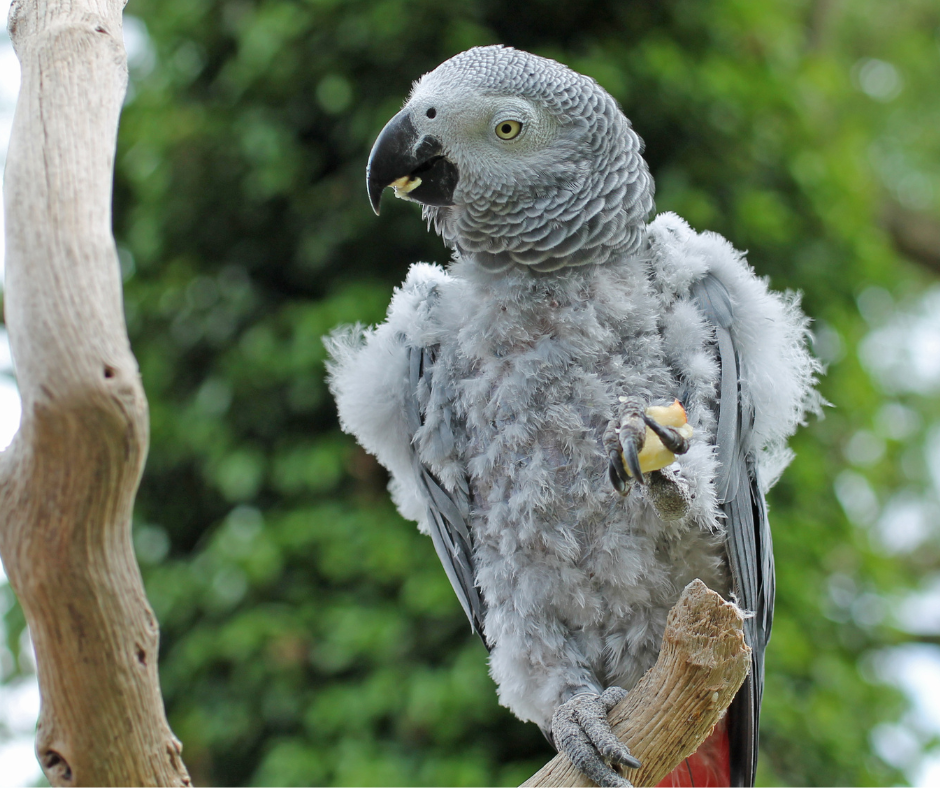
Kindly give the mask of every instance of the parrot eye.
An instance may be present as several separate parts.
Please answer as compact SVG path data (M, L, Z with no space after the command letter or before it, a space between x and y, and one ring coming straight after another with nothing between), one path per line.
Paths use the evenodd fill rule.
M433 108L429 108L426 112L426 116L430 119L434 119L436 116L436 109L432 107Z
M518 136L522 129L522 122L515 120L507 120L501 122L496 126L495 131L496 135L501 139L506 140L511 140Z

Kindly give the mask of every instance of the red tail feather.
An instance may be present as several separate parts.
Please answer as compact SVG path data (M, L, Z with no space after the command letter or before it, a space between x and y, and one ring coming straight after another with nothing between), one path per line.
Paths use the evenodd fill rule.
M716 726L712 733L703 743L696 752L685 760L658 784L658 788L695 787L693 788L724 787L730 786L730 751L726 720L722 719Z

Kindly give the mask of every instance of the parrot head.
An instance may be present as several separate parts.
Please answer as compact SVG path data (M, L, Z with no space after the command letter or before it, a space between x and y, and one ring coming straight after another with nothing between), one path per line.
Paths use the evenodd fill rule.
M377 214L383 189L391 186L397 196L423 204L423 213L450 246L492 271L519 265L542 271L606 261L615 256L637 252L644 238L646 219L653 206L653 183L642 155L643 144L613 98L594 81L552 60L502 46L473 48L448 60L416 82L405 107L383 128L372 149L367 170L368 195Z

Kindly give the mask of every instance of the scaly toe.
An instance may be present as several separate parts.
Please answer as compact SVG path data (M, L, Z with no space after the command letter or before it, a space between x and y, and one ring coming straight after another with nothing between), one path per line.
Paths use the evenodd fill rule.
M594 694L577 695L556 709L552 722L552 735L556 745L586 776L601 786L630 786L629 782L607 763L611 761L635 769L639 764L624 745L616 739L607 720L607 712L623 696L618 693L604 697Z

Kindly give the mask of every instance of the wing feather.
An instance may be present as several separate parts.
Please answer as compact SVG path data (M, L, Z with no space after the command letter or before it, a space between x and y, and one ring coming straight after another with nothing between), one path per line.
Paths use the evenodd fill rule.
M410 448L415 476L427 505L427 522L434 547L449 580L470 622L472 630L482 637L485 608L480 591L475 582L475 569L473 561L472 541L467 522L469 507L469 486L465 478L459 479L457 491L449 492L421 460L417 446L412 441ZM404 402L405 416L410 434L414 437L424 422L418 397L419 387L424 383L431 386L433 375L433 349L407 347L409 378ZM442 445L446 449L454 446L454 437L451 425L452 411L445 407L443 414L444 418L438 430Z
M764 652L770 635L774 597L774 572L771 537L764 498L758 486L753 460L745 454L746 438L752 428L753 416L742 402L740 361L733 337L734 309L728 290L714 274L708 273L693 286L693 297L705 318L714 328L721 371L716 436L716 451L720 466L716 481L718 500L726 519L727 551L735 593L739 604L753 614L745 620L745 636L752 649L752 670L729 710L729 727L732 785L753 785L757 762L759 717L764 677Z

